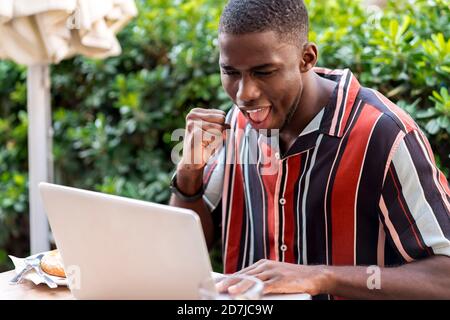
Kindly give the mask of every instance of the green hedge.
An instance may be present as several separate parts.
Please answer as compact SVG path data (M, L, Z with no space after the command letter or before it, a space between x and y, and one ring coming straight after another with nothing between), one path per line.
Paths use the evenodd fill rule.
M218 18L226 0L139 0L140 15L118 35L124 51L121 56L104 60L93 60L80 57L65 61L52 67L52 104L55 136L54 140L55 172L56 182L151 201L166 202L169 196L168 189L170 174L174 167L170 160L171 148L177 143L170 140L173 129L184 127L184 118L191 107L213 107L225 110L231 105L221 87L218 65L217 32ZM412 114L427 134L434 148L439 165L448 177L450 165L450 98L449 94L450 70L450 16L448 0L400 1L392 2L381 17L363 9L353 0L310 1L311 40L317 42L320 48L320 65L335 68L351 67L363 85L377 88ZM10 62L0 61L0 270L10 267L5 253L24 255L28 252L27 136L26 89L26 69Z

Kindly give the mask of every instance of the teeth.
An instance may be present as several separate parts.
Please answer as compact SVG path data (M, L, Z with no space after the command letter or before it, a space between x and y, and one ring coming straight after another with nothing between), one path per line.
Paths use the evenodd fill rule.
M265 109L263 108L259 108L261 109L249 110L248 109L247 113L254 113L259 112Z

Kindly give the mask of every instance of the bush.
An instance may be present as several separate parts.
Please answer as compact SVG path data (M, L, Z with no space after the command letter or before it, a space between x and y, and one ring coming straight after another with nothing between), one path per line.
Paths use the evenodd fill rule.
M170 176L174 166L169 159L172 147L178 142L170 141L173 129L184 127L184 118L191 107L213 107L225 110L231 105L221 87L218 63L217 32L218 18L226 0L147 0L138 0L140 15L118 36L124 50L121 56L102 60L95 60L77 57L52 67L52 101L54 128L55 181L59 183L156 202L167 202L169 195L168 187ZM311 19L311 40L318 42L320 49L320 65L333 68L350 67L365 86L377 88L412 114L428 135L435 151L438 163L448 178L450 163L450 98L449 94L450 62L450 29L448 4L443 0L392 1L383 16L361 9L357 2L350 0L308 1ZM25 69L10 62L0 61L0 263L4 269L8 268L6 254L26 255L28 250L27 127ZM214 270L220 269L220 263L214 258Z
M383 13L361 8L358 2L345 0L327 1L327 6L321 1L307 1L311 15L312 29L310 34L311 40L319 44L320 50L320 64L333 68L349 67L357 76L362 85L377 89L410 113L427 135L432 145L438 164L448 178L450 173L450 98L449 94L450 78L450 7L447 0L388 1L388 6Z

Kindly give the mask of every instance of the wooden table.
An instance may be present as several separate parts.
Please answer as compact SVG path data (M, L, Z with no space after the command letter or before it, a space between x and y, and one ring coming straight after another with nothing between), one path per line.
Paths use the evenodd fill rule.
M13 278L16 273L13 271L7 271L9 272L0 273L0 300L67 300L74 299L70 291L67 287L61 286L54 289L50 289L47 285L43 284L37 285L29 281L24 280L22 283L15 285L10 285L9 280Z

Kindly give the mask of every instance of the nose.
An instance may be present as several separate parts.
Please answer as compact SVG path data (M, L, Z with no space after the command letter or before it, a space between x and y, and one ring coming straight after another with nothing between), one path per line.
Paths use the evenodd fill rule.
M257 85L254 80L249 77L243 76L239 82L239 88L237 94L237 99L240 103L245 104L252 101L256 100L259 98L261 93Z

